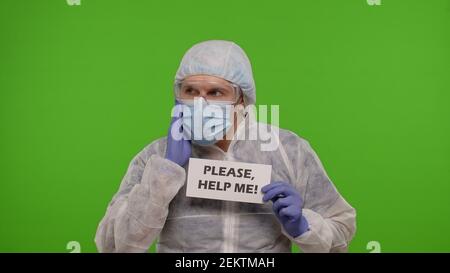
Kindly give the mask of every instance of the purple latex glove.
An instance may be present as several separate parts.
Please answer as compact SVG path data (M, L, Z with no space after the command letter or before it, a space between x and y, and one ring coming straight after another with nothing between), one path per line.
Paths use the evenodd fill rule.
M174 111L174 115L172 118L167 138L167 146L165 158L170 160L183 167L188 161L191 154L191 145L190 141L185 139L184 137L178 140L172 134L172 127L177 126L180 130L180 134L182 134L182 129L181 122L180 118L182 117L182 108L178 102L174 104L178 107Z
M274 182L265 186L261 189L264 194L263 199L264 203L270 200L273 202L273 210L275 214L287 233L294 238L299 236L309 230L309 225L306 219L302 214L303 201L299 193L291 184L284 182Z

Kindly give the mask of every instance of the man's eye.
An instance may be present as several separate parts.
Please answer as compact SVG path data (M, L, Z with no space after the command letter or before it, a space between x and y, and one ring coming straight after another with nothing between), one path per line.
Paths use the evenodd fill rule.
M188 95L192 95L196 94L196 90L192 88L188 87L189 88L185 88L183 92L184 93Z
M209 90L208 95L213 96L223 96L223 94L222 90L218 89L214 89L210 91Z

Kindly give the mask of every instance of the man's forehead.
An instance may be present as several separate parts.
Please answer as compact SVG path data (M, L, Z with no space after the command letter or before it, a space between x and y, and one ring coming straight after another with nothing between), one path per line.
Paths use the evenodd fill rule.
M229 82L219 77L207 75L191 75L193 76L189 76L184 79L183 82L203 82L207 83L209 82L216 83L229 84Z

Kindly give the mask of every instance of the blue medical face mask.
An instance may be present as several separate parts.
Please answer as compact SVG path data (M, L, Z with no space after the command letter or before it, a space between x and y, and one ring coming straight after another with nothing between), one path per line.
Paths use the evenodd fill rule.
M183 133L185 138L192 141L193 143L204 146L212 145L223 138L231 127L232 124L231 117L233 105L228 103L219 103L221 102L208 103L202 98L187 102L185 101L180 101L183 105L183 115L182 119Z

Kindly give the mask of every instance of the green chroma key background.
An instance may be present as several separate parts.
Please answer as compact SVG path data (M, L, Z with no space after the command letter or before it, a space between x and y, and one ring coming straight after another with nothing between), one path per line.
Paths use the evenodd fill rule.
M0 5L0 216L0 252L70 252L65 247L70 240L79 242L82 252L95 252L94 236L97 226L131 159L149 142L166 134L173 102L172 82L182 55L193 44L206 39L226 39L235 41L245 49L252 61L257 88L257 104L280 104L280 126L291 130L309 140L341 194L357 209L357 233L350 247L350 252L369 252L367 246L370 241L378 241L382 252L450 252L450 104L450 0L381 1L381 6L369 6L366 0L336 1L168 1L82 0L80 6L69 6L65 0L4 0Z

